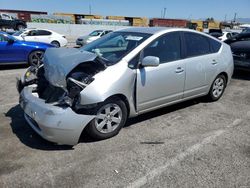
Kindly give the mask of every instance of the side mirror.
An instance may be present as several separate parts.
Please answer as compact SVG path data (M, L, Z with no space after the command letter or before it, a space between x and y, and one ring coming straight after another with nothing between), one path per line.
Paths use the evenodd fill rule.
M144 67L155 67L159 66L160 62L160 59L158 57L152 56L147 56L143 58L141 65Z

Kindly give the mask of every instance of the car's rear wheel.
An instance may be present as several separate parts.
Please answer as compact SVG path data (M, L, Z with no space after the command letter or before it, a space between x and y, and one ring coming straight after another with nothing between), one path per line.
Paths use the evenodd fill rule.
M60 43L57 41L52 41L51 44L58 48L60 47Z
M34 51L30 53L28 60L30 62L28 62L30 66L39 66L41 63L41 61L44 55L44 51L38 50L36 51Z
M90 123L87 128L87 131L92 138L99 140L106 139L114 136L117 135L126 122L127 118L127 109L125 103L121 100L117 98L116 98L105 101L101 106L100 105L96 111L96 117Z
M222 75L218 75L214 81L211 87L209 92L208 97L211 101L216 101L220 99L223 94L226 87L226 80L225 76L221 74Z
M20 31L25 29L25 26L23 25L17 25L17 30Z

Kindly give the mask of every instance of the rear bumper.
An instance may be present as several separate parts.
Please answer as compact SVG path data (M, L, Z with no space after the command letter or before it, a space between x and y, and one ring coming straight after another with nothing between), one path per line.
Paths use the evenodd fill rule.
M42 99L38 98L35 94L32 93L33 87L29 86L30 87L25 87L22 91L20 95L20 104L24 111L24 115L26 120L31 127L42 137L47 140L53 142L60 144L72 145L76 145L83 130L86 126L95 116L91 115L83 115L77 114L69 107L64 108L45 103Z

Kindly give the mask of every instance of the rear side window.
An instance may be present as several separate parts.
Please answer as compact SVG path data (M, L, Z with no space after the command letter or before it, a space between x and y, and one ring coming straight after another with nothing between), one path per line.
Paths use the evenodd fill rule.
M44 30L38 30L37 33L38 36L44 36L51 35L51 32Z
M193 57L208 54L210 53L210 45L208 40L207 37L203 36L199 34L193 33L190 32L190 33L187 32L185 33L184 34L186 45L187 58L188 57Z
M212 53L217 53L220 49L221 47L221 43L217 41L210 38L208 38L208 39L210 43L211 54Z

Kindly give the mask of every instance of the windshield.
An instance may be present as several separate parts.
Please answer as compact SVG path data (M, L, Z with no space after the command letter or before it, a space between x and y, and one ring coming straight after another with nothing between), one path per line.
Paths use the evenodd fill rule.
M18 31L13 34L11 35L15 36L18 36L22 34L24 32L22 31Z
M152 35L150 34L141 33L127 32L112 32L114 33L110 33L103 37L93 42L88 44L79 50L83 50L97 54L100 57L104 59L109 62L107 65L111 65L116 63L126 55L134 49L144 41Z
M246 28L244 29L243 29L242 33L250 33L250 28Z
M94 31L93 32L88 35L90 36L98 36L104 31L98 30Z

